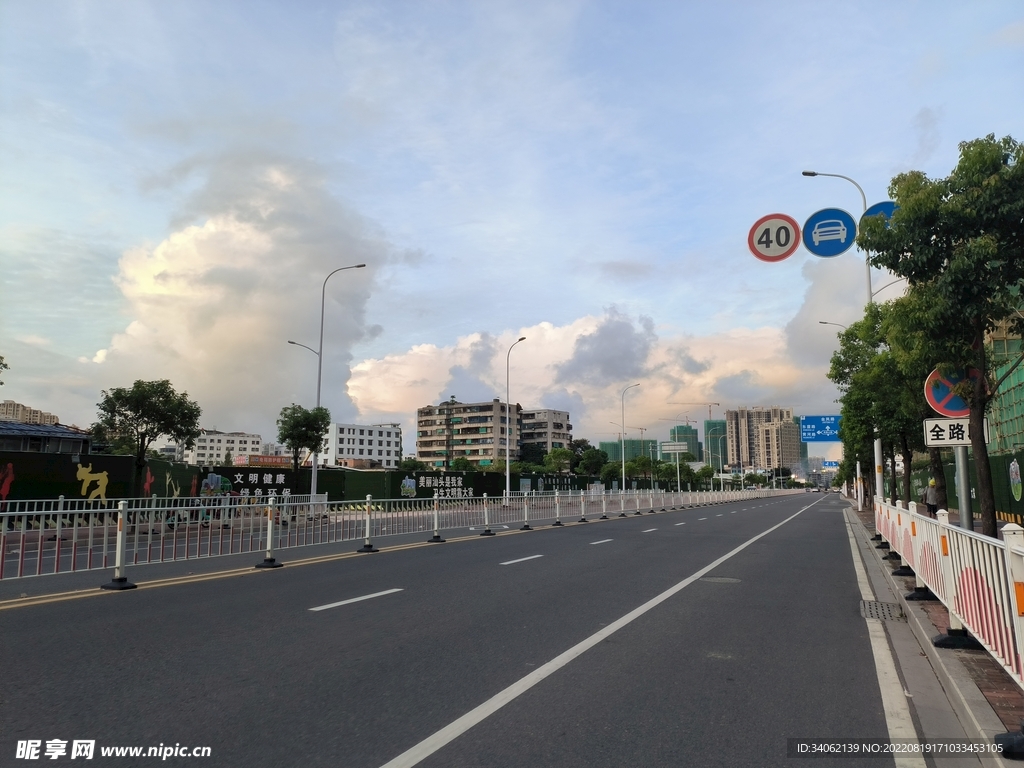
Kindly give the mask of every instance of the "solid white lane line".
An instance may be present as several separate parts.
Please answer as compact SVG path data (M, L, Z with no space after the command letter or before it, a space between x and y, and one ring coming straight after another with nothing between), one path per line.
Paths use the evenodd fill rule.
M310 611L316 612L345 605L382 596L403 591L401 588L396 588L345 600L308 609Z
M653 529L649 529L642 531L642 533L646 533L656 531L657 529L655 528L651 528Z
M508 565L514 564L538 558L543 557L543 555L534 555L526 557L500 563L498 564L503 566Z
M604 540L597 541L593 542L590 542L591 545L594 545L606 543L613 541L612 539L606 539Z
M634 621L748 547L792 520L815 503L812 503L776 525L753 537L726 554L597 632L530 673L448 725L385 764L381 768L412 768L528 690L616 632Z
M888 731L891 739L917 740L917 736L904 689L898 675L890 646L881 620L865 618L866 622ZM846 522L850 547L862 600L873 601L875 596L857 548L857 542L848 514ZM893 756L897 768L923 768L926 764L921 755L905 754Z

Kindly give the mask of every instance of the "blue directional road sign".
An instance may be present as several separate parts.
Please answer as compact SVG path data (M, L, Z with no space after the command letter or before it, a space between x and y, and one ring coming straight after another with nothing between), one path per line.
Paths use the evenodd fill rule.
M847 211L828 207L813 214L805 222L803 229L803 242L808 251L819 257L835 257L849 249L854 243L857 232L857 223Z
M801 442L834 442L839 441L839 428L841 420L841 415L827 415L823 416L800 416Z
M825 460L821 463L824 469L838 469L840 461L836 460Z
M898 206L892 201L884 201L870 206L861 217L862 224L864 219L881 214L885 216L886 224L890 221L895 210Z

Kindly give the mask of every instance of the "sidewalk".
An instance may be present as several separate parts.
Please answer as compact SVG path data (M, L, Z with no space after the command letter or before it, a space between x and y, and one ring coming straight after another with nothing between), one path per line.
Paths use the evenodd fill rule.
M949 626L948 612L940 601L906 601L905 596L915 588L915 577L892 576L892 572L899 564L882 558L886 552L875 548L870 538L875 535L874 516L871 510L859 511L851 502L848 515L862 524L856 533L865 567L871 572L873 582L888 586L888 595L876 597L885 601L891 595L898 602L919 645L918 653L927 658L945 696L968 738L991 742L998 733L1019 732L1024 714L1024 692L985 650L936 649L931 641L935 636L945 633ZM981 763L1012 765L1021 763L996 757L997 762ZM925 738L949 738L949 735L935 735L923 732ZM887 628L898 655L892 626ZM914 701L919 716L924 702ZM900 658L900 667L904 666L904 659Z

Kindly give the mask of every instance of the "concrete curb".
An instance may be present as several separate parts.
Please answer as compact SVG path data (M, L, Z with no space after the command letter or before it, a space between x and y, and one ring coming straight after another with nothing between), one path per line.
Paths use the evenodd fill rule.
M932 666L941 685L954 711L970 738L993 743L996 735L1006 733L1005 727L953 650L936 648L931 642L933 637L939 633L920 607L904 597L905 588L898 583L891 573L892 564L882 560L878 550L868 545L865 550L873 553L874 566L880 569L887 583L897 597L911 629ZM870 544L870 535L852 507L846 512L853 523L856 534L863 544ZM1020 765L1017 761L1007 761L997 755L980 758L983 765L996 766L1003 768Z

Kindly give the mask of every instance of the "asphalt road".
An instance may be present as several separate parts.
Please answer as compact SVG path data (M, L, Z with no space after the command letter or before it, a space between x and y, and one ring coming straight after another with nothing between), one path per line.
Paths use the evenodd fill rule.
M232 578L120 593L99 599L61 601L0 612L4 676L0 765L27 765L14 757L18 739L96 739L96 763L151 764L155 759L99 758L99 746L176 744L212 747L212 758L167 760L214 766L382 766L575 646L802 509L808 508L572 659L422 761L426 766L785 766L787 737L886 737L886 726L839 497L802 494L404 549ZM402 590L317 611L311 609L390 590ZM891 765L891 761L856 760L858 766Z

